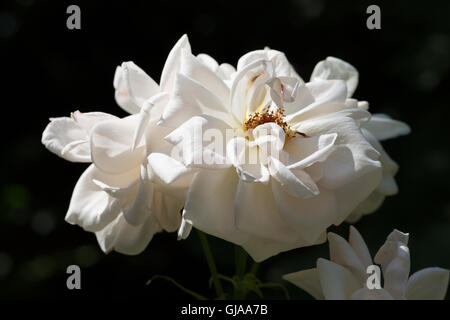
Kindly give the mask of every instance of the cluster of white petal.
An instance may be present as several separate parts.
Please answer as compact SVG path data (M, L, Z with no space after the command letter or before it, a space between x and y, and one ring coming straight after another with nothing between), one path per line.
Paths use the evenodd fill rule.
M391 233L374 258L374 262L381 265L384 283L383 287L377 288L367 286L368 277L367 268L373 264L372 259L366 244L358 231L351 226L348 242L341 237L333 233L328 234L330 254L330 260L318 259L316 268L292 273L283 276L284 279L303 289L317 299L336 300L400 300L441 300L445 298L449 279L449 270L436 267L425 268L409 276L410 270L410 254L407 245L409 235L396 230Z
M92 163L80 178L74 190L66 220L96 234L101 248L106 252L113 250L128 254L137 254L143 250L157 231L178 231L179 238L186 238L193 227L241 246L258 262L281 252L326 241L326 228L346 221L354 221L378 208L386 196L398 192L394 177L398 167L382 148L379 141L409 133L409 126L384 115L371 115L368 111L368 103L351 98L358 83L358 71L345 61L330 57L318 63L312 74L309 82L305 82L295 71L282 52L268 49L249 52L240 58L235 69L231 64L219 64L207 54L193 55L187 37L183 36L171 51L163 69L159 85L133 62L125 62L117 68L114 81L116 103L132 115L121 119L101 112L81 113L76 111L69 117L53 118L43 133L42 142L49 150L70 161ZM220 149L208 139L198 139L197 133L209 130L221 133ZM195 161L206 157L215 161Z
M159 85L141 69L132 62L125 62L117 68L114 79L115 97L118 104L132 115L121 119L111 115L99 112L82 113L77 111L69 117L52 118L50 122L43 133L42 142L51 151L67 160L75 162L87 162L92 163L81 176L75 187L66 217L67 222L81 226L86 231L95 232L100 247L106 252L115 251L126 254L138 254L144 250L156 232L163 230L173 232L179 228L181 219L180 212L183 207L191 177L189 175L191 170L181 165L177 166L177 159L169 159L175 169L182 167L184 172L177 171L177 181L168 181L164 184L157 183L148 163L148 157L154 152L171 146L164 138L172 131L157 124L167 103L174 84L174 76L179 70L181 49L189 49L188 38L184 36L177 43L170 53L164 67Z

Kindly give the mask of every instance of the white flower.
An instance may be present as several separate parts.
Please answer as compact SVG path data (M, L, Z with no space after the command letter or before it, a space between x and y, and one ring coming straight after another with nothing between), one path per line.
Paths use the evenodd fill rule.
M378 160L379 154L365 139L359 128L360 123L370 117L369 113L359 108L354 100L346 98L349 90L345 81L317 79L306 84L295 72L283 53L273 50L261 50L248 53L239 60L236 72L231 73L231 79L225 79L188 51L181 49L181 65L170 100L162 115L161 124L176 129L165 138L182 149L181 156L185 165L197 170L186 199L180 236L186 237L192 225L205 232L243 246L257 262L280 252L325 241L326 228L333 224L339 225L379 184L381 177L381 165ZM197 132L220 132L222 149L208 141L198 139ZM211 163L194 161L210 157L215 160ZM251 164L246 157L258 160ZM226 135L232 129L233 135Z
M330 260L318 259L316 268L292 273L283 276L284 279L303 289L317 299L337 300L352 299L359 300L363 299L378 300L398 299L425 300L439 300L444 299L447 290L449 278L449 270L436 267L423 269L410 276L410 258L408 246L408 234L395 230L388 236L386 242L379 250L374 259L375 263L381 265L384 284L380 289L373 288L369 289L367 285L367 280L370 275L367 271L367 267L374 264L366 244L358 231L350 226L349 242L334 233L328 233L330 252Z
M113 250L127 254L137 254L143 251L155 233L162 230L176 231L180 225L180 210L182 209L190 179L187 174L191 171L180 164L177 172L171 172L176 182L166 181L164 185L160 185L152 173L152 169L147 167L147 157L154 151L160 151L159 155L164 158L164 151L170 152L170 145L163 139L171 130L157 125L173 84L173 78L179 67L179 57L181 49L191 50L187 38L183 36L172 49L162 72L161 85L157 85L148 75L132 62L126 62L117 68L114 83L116 90L116 100L121 107L133 114L122 119L100 112L86 113L75 112L70 119L64 117L53 119L44 131L42 141L49 150L68 160L78 162L92 162L76 184L65 220L80 226L87 231L95 232L101 248L106 252ZM177 159L168 158L175 168Z
M392 119L388 116L383 114L373 114L369 121L362 123L362 132L366 138L381 155L379 159L383 168L383 177L378 186L352 213L346 220L351 223L359 220L362 215L372 213L380 207L386 196L394 195L399 191L396 183L394 177L398 170L398 165L390 158L381 145L380 141L408 134L410 130L409 126L405 123ZM329 57L317 64L311 76L311 81L327 79L336 79L346 81L348 91L347 92L348 97L351 98L358 85L358 80L359 76L357 70L350 64L337 58ZM355 105L364 110L368 110L368 103L365 101L356 101Z

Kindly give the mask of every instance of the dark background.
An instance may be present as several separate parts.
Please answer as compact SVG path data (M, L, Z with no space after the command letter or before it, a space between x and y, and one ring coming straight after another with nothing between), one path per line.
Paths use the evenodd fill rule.
M86 165L67 162L46 150L40 142L42 132L51 117L69 115L71 111L102 111L121 116L127 115L114 102L112 84L115 66L132 59L157 81L168 52L183 33L188 34L194 53L208 53L219 61L235 64L242 54L266 46L283 51L302 77L307 80L315 64L330 54L350 62L360 71L360 84L354 97L370 102L371 112L383 112L408 123L412 128L411 135L383 143L390 156L400 164L400 170L396 178L401 193L387 199L381 209L356 224L374 254L394 227L409 233L413 272L428 266L450 267L449 133L450 35L450 1L324 1L300 0L264 2L228 1L184 2L164 1L48 1L2 1L0 8L1 99L0 244L0 298L94 298L101 297L184 298L189 297L166 282L156 280L150 287L144 284L155 273L172 276L185 286L210 296L214 293L208 287L209 272L195 232L187 241L178 242L175 234L158 234L142 254L133 257L112 253L105 256L99 248L94 235L63 221L73 188ZM262 264L259 276L266 281L279 281L282 274L312 267L317 257L328 257L328 245L323 245L295 250L273 257ZM233 248L230 243L210 238L220 272L233 275ZM66 266L76 263L82 267L82 290L66 290ZM366 9L371 3L381 6L382 30L368 30ZM66 9L71 3L81 6L81 30L68 30ZM307 294L285 282L293 298L309 298ZM265 290L267 298L282 298L280 290ZM332 230L347 238L348 225L344 224Z

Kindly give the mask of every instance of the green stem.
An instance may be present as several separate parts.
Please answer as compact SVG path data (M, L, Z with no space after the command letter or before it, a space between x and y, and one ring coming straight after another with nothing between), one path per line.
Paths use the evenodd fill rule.
M244 277L246 269L247 259L247 254L245 250L242 247L235 245L235 258L236 274L241 281Z
M194 297L199 300L207 300L207 298L195 292L184 287L176 281L173 279L167 276L160 275L156 275L151 278L151 279L147 281L146 285L150 285L155 279L162 279L170 282L184 292Z
M237 300L241 300L245 298L246 292L245 285L244 287L243 282L246 270L247 258L247 254L245 250L241 247L236 245L235 248L235 260L236 272L236 276L238 279L237 284L235 287L234 294L234 298Z
M219 276L210 247L208 241L207 237L202 231L198 230L197 230L203 249L212 278L217 296L220 299L224 299L224 292L220 281Z
M251 271L250 272L254 275L256 276L257 271L258 273L259 266L260 264L256 262L254 262L251 268Z

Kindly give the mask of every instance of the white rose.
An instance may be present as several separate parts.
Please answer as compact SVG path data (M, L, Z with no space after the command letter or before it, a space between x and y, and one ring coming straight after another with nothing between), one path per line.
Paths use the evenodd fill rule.
M242 246L258 262L280 252L325 241L326 228L333 224L339 225L379 184L381 177L381 165L378 160L379 152L368 143L361 132L359 125L370 117L369 113L357 107L353 100L347 99L347 86L344 80L320 80L304 83L291 66L283 53L273 50L261 50L248 53L239 60L237 71L231 74L231 80L224 79L201 60L186 50L181 50L181 67L174 83L174 90L162 116L161 125L176 129L165 138L182 149L181 156L185 165L198 171L190 187L184 209L180 237L186 237L192 225L205 232ZM211 141L199 140L195 132L220 132L222 148L211 147ZM244 155L257 158L256 164L244 160ZM205 157L214 159L213 163L194 161ZM226 135L231 130L234 135Z
M409 276L410 268L410 257L407 245L408 235L396 230L389 235L385 243L379 250L374 259L375 263L381 264L384 283L382 288L369 288L367 284L368 276L367 267L374 264L366 244L358 231L350 226L349 242L334 233L328 233L330 252L330 260L318 259L316 268L292 273L283 276L284 279L303 289L317 299L336 300L354 299L359 300L363 299L376 300L408 299L413 300L443 300L447 290L449 278L449 270L435 267L423 269Z

